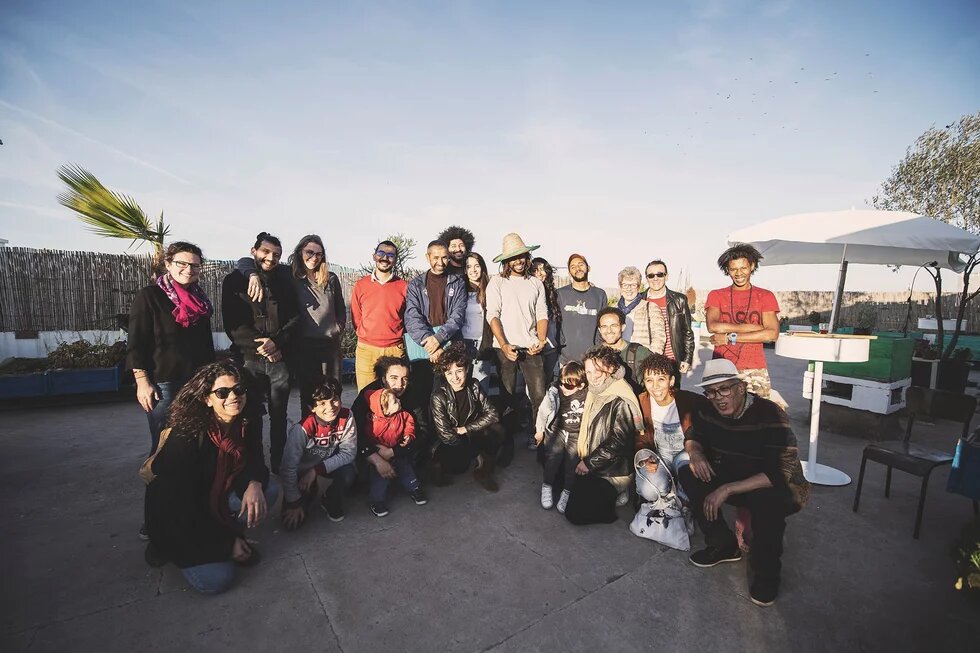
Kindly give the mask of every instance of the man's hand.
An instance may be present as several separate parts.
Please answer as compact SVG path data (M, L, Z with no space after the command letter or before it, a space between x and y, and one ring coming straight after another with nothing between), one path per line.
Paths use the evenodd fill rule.
M690 454L691 461L690 466L691 470L695 477L703 482L709 482L712 476L715 474L713 469L703 454L695 452Z
M725 502L731 493L727 485L722 485L711 493L706 497L703 504L705 517L709 521L714 521L719 517L721 507Z
M247 518L246 523L249 528L256 526L267 516L267 506L261 484L257 481L251 481L248 486L242 498L242 506L238 516Z
M156 402L161 398L158 390L146 377L142 377L136 380L137 386L136 393L137 400L146 413L152 412Z
M253 340L259 344L256 349L258 354L268 358L274 353L278 352L278 348L275 342L270 338L261 337Z
M464 435L468 432L467 431L465 427L457 427L455 432L459 435Z
M516 350L514 346L508 343L501 345L501 350L506 358L514 363L518 360L518 356Z
M266 360L271 363L276 363L281 361L283 357L281 351L277 351L269 355L265 356Z
M396 475L395 471L392 465L378 454L374 454L368 457L368 461L374 466L377 472L382 478L389 479L394 479Z
M411 443L412 439L408 434L405 434L400 442L401 447L406 447Z
M545 347L548 341L544 340L540 340L528 348L528 355L531 356L538 355Z
M442 349L437 349L434 353L430 354L429 358L430 362L434 364L438 361L442 354L444 350Z
M392 448L383 445L379 445L377 449L378 449L378 454L383 460L389 461L394 458L394 452Z
M584 461L580 461L574 470L577 475L584 475L588 474L590 470L587 466Z
M544 436L544 432L535 432L534 437L536 444L540 446L543 441Z
M313 482L316 479L317 473L315 468L309 468L298 480L298 486L301 491L307 492Z
M282 523L284 528L290 531L295 529L302 525L305 520L305 509L301 506L284 509L282 513Z
M679 369L680 373L685 374L691 369L691 365L688 362L684 361L679 364Z
M425 337L420 344L430 356L440 349L441 345L439 341L435 335Z
M716 346L721 346L729 344L728 339L727 333L712 333L709 339L711 343Z
M263 298L263 287L260 278L256 273L249 276L247 292L250 299L254 302L261 302Z

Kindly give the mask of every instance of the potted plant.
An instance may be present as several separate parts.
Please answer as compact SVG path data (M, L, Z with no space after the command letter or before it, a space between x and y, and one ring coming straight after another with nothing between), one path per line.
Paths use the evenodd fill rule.
M863 304L857 313L855 321L855 328L854 333L857 335L871 335L873 330L876 328L878 320L878 312L874 307L868 304Z
M933 388L932 377L933 369L940 357L940 351L935 345L924 339L918 339L915 343L913 351L913 359L911 365L911 385L927 388Z
M807 319L808 322L811 326L813 331L817 331L819 328L819 326L823 320L820 312L814 311L808 312Z
M91 343L82 339L72 342L62 342L48 355L49 369L46 374L47 382L47 394L56 395L114 391L119 390L120 369L126 353L126 341L111 344L103 343Z
M19 358L14 358L5 362L0 368L0 399L16 399L46 395L45 370L47 366L47 359Z
M958 539L953 548L953 557L956 562L958 575L954 586L958 590L966 592L976 598L980 598L980 521L975 520L963 528Z
M963 394L966 388L970 367L969 361L972 357L972 351L967 348L957 348L953 353L951 357L940 360L937 376L937 389Z
M356 331L352 328L348 328L341 333L341 351L342 361L341 370L342 380L346 379L348 380L354 377L356 373L355 361L355 357L357 345L357 338Z

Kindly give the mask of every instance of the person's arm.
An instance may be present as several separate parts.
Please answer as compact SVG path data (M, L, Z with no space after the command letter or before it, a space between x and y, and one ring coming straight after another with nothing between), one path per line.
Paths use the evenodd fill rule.
M337 275L330 272L330 277L329 284L332 290L335 309L335 318L341 333L347 328L347 309L341 284Z
M589 456L583 459L586 467L592 472L600 472L611 466L618 460L631 455L636 435L636 429L633 418L624 400L617 399L611 408L614 412L610 431L604 439Z
M451 275L447 283L447 293L446 322L435 336L441 347L450 341L460 333L465 320L465 315L468 296L463 275ZM450 298L448 291L451 286L456 286L456 292Z
M153 354L156 346L155 342L153 317L146 290L137 292L131 307L128 326L127 359L127 369L131 370L135 379L137 400L145 412L150 412L161 397L153 382L153 373L154 369Z
M343 466L351 463L355 460L357 453L357 446L358 438L356 421L352 418L347 420L345 428L340 437L339 447L337 453L323 460L322 463L325 473L329 474Z
M593 285L593 290L596 291L600 298L600 311L608 305L608 298L606 293L603 289ZM598 327L598 321L597 319L594 328L592 345L603 344L603 342L599 334Z
M695 342L692 321L692 314L687 297L682 294L680 298L682 323L684 328L684 335L685 355L683 363L686 363L688 370L693 365L693 359L695 348ZM681 373L688 371L682 368Z
M742 334L747 334L759 331L765 329L764 325L748 323L742 323L736 324L721 321L721 312L719 308L715 307L706 307L706 322L709 332L713 334L739 333L738 340L741 342L749 340L743 340ZM778 320L777 322L777 332L778 330Z
M463 425L467 433L482 430L500 421L499 413L483 392L478 382L470 381L475 387L473 391L475 402L479 408L479 414L477 418L467 424Z
M442 442L448 445L454 445L458 442L459 438L456 428L452 424L452 419L448 412L448 402L445 388L441 388L432 394L430 402L431 422L436 434Z
M550 385L547 390L544 397L541 402L537 412L537 417L535 425L535 433L544 433L555 416L559 390L552 385Z
M736 344L753 343L767 343L775 341L779 333L779 324L776 312L764 312L762 316L763 320L762 324L747 324L729 325L721 323L716 324L720 328L731 327L752 327L751 329L735 328L725 331L713 332L712 340L722 337L726 338L726 342L714 342L714 344L727 344L727 333L737 333Z
M538 283L534 285L538 290L535 302L535 326L537 339L537 343L529 349L529 354L536 355L545 349L547 345L547 336L549 323L546 298L543 284Z
M422 288L425 278L424 273L413 279L408 285L404 317L405 330L414 342L420 346L426 338L435 335L428 322L428 317L423 310Z
M290 423L280 465L279 474L284 498L283 509L300 507L301 503L301 493L298 486L298 470L308 437L301 424Z
M287 268L280 267L273 273L278 275L278 293L276 297L279 328L270 337L279 349L283 350L291 341L300 326L299 305L291 270Z
M685 439L684 448L691 460L690 465L692 472L696 478L704 482L709 482L711 478L715 473L706 456L702 444L697 438L696 432L693 427L690 431L685 433Z
M359 291L359 282L354 284L351 293L350 315L352 327L356 332L361 321L362 312L361 299Z
M243 352L254 352L257 347L256 339L264 336L254 327L254 316L250 304L245 298L244 277L232 273L225 277L222 284L222 316L226 333L234 344Z

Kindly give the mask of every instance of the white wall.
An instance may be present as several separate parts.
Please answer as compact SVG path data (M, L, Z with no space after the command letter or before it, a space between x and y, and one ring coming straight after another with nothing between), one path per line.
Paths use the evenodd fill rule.
M62 342L72 342L81 339L94 343L105 343L109 344L126 339L126 333L120 330L113 331L43 331L38 333L38 339L16 339L13 332L0 332L0 362L12 357L27 358L44 358ZM220 350L229 348L231 343L226 334L222 332L212 334L215 348Z

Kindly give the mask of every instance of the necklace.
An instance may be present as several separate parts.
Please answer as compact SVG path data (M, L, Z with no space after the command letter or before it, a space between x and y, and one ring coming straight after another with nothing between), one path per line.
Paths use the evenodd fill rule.
M745 324L748 316L750 307L751 307L752 295L754 288L750 283L749 290L749 295L745 313L745 319L738 321L734 305L734 297L733 293L734 283L730 287L730 306L732 314L733 323L740 324Z

